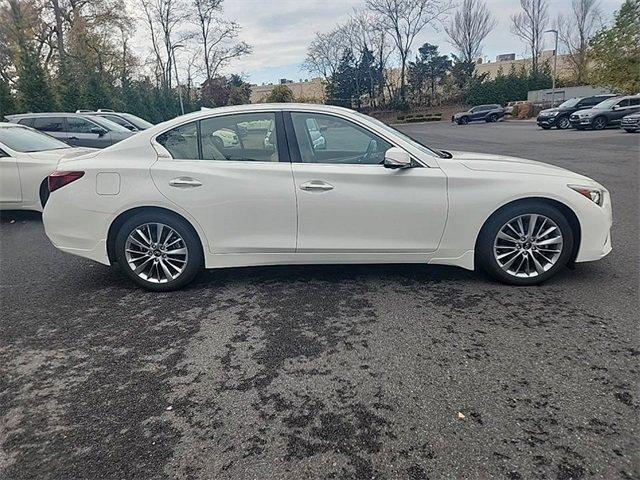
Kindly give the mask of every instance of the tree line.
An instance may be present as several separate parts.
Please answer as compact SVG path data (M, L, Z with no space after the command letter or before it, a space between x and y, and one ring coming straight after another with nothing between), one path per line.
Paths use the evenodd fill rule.
M528 66L499 73L495 78L479 75L476 67L482 55L484 41L496 26L497 22L484 0L463 0L457 9L450 0L366 0L364 9L353 13L347 21L324 33L317 33L308 48L305 69L325 79L327 102L343 106L404 109L443 103L501 103L525 98L528 90L552 87L552 74L549 63L542 58L545 34L557 33L560 52L565 52L570 71L560 82L565 85L598 84L622 93L636 93L640 88L638 60L640 13L640 0L625 0L616 16L613 26L605 29L598 0L571 0L568 11L551 20L546 0L520 0L520 11L510 17L510 32L527 46L530 59ZM440 54L438 46L426 43L418 47L415 58L410 57L416 38L428 27L437 28L443 26L454 52L450 56Z
M37 0L4 0L0 5L0 117L13 112L109 108L127 111L157 122L203 107L250 103L251 87L239 74L225 75L236 59L252 52L251 46L240 40L241 26L225 17L223 0L39 0ZM550 66L542 60L543 37L549 29L557 30L560 46L570 62L571 74L566 83L603 85L622 93L640 92L640 0L624 0L611 26L604 26L598 0L567 0L567 12L551 20L546 0L519 0L521 10L510 18L511 33L526 44L531 60L527 68L504 71L492 79L478 74L476 67L485 41L497 23L484 0L460 0L456 7L451 0L363 0L363 8L353 13L348 20L323 33L317 33L308 48L305 69L325 80L327 102L357 108L385 108L404 109L451 102L470 103L498 103L526 98L526 90L551 86ZM416 39L428 28L443 27L454 53L446 56L433 44L416 45ZM294 101L292 92L285 86L276 86L266 101ZM145 53L133 48L132 42L136 31L143 31L150 46ZM134 6L135 16L127 6Z
M241 26L224 18L223 0L134 0L132 5L139 15L133 15L124 0L4 0L0 7L0 116L15 112L109 108L131 112L156 123L203 106L249 102L250 87L239 75L226 77L220 73L235 59L251 52L251 46L238 39ZM132 49L133 34L142 28L150 44L149 51L141 54Z

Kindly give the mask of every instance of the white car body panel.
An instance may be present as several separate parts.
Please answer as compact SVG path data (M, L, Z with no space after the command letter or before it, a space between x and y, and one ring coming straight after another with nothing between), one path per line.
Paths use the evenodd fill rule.
M0 158L0 210L26 210L43 211L40 196L40 187L43 181L55 170L59 161L64 158L71 158L83 155L93 151L93 149L72 147L61 149L36 152L19 152L12 149L0 142L0 148L11 156Z
M109 228L120 214L139 207L161 207L183 216L193 226L202 241L206 268L258 265L330 263L437 263L473 269L475 243L484 222L499 208L518 199L543 198L563 204L576 215L582 232L576 262L596 260L610 252L611 198L598 183L574 172L538 162L497 155L455 153L451 160L429 155L399 136L378 129L375 124L346 109L316 105L264 104L199 111L161 124L88 157L60 161L59 170L84 170L84 177L52 193L43 215L46 234L59 249L106 264L112 263L107 251ZM279 110L310 111L335 115L362 125L411 154L422 166L404 170L391 170L379 165L341 165L264 162L173 160L153 139L162 132L197 119L232 113ZM118 195L96 195L96 175L102 172L116 172L121 180ZM602 188L606 196L601 207L566 186L577 184ZM169 188L169 180L190 176L204 185L191 189ZM302 191L299 186L310 181L324 181L334 188L327 191Z

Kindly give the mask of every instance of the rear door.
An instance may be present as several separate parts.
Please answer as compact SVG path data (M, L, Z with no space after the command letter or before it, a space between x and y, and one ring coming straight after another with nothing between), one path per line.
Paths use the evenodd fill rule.
M266 112L220 115L188 123L163 133L156 138L161 155L151 169L153 181L164 196L190 213L206 233L210 252L218 254L251 253L283 253L295 251L296 235L296 203L292 172L280 112ZM220 142L221 131L235 133L237 141Z
M64 142L69 143L66 128L65 122L63 117L36 117L33 122L33 128L46 133Z
M22 195L20 177L16 158L11 156L8 149L1 144L0 145L0 204L10 204L22 202Z

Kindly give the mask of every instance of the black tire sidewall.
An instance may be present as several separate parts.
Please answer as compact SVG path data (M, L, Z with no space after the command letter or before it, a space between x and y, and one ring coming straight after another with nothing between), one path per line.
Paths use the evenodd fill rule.
M602 117L597 117L593 120L592 124L592 128L595 130L601 130L607 127L607 122L606 118L601 116ZM602 126L598 126L601 119L603 121Z
M155 291L169 291L179 289L191 282L203 268L204 264L201 241L191 225L181 217L163 212L144 212L135 215L125 221L118 231L115 241L115 251L118 264L125 275L138 285L148 290ZM127 237L133 230L141 225L155 222L165 224L178 232L186 243L189 254L187 264L181 275L174 280L166 283L153 283L145 281L136 275L127 263L124 250Z
M483 227L477 242L477 259L479 266L495 279L503 283L520 286L526 286L542 283L551 278L568 263L573 251L574 237L572 229L564 214L557 208L542 202L531 201L504 208L489 219ZM515 217L527 214L541 214L553 220L560 229L563 236L563 250L560 257L552 268L540 275L530 278L513 277L502 270L495 259L493 252L493 243L499 229L508 221Z

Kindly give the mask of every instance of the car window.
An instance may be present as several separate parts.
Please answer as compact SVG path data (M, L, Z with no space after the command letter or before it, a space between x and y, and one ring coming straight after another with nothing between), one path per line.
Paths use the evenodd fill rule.
M627 107L630 105L630 99L624 99L622 100L616 104L618 108Z
M193 122L179 126L160 135L156 138L157 142L163 146L171 155L174 159L197 160L199 159L197 131L197 122Z
M19 124L27 126L32 127L35 119L33 118L25 118L18 121Z
M250 161L279 162L278 152L277 133L274 113L260 112L261 113L227 115L209 118L200 121L200 130L203 160L230 161Z
M48 132L64 132L64 119L61 117L38 117L34 119L33 127L35 129Z
M632 106L639 106L640 104L640 98L631 98L633 99L629 99L629 105Z
M128 129L137 129L136 127L126 120L118 116L114 115L98 115L101 117L107 119L120 125Z
M312 113L292 112L291 116L297 141L300 151L302 162L307 163L342 164L382 164L384 159L384 153L393 146L387 141L352 122L330 115ZM309 128L309 120L315 120L310 124L318 128Z
M67 120L68 128L68 132L73 133L91 133L91 129L95 128L99 128L97 125L82 118L76 117L68 117Z
M0 141L9 148L19 152L26 153L69 148L69 146L61 141L39 131L17 126L13 127L6 127L0 128Z

